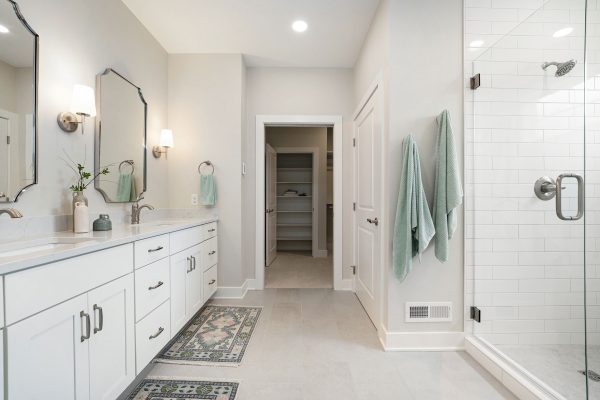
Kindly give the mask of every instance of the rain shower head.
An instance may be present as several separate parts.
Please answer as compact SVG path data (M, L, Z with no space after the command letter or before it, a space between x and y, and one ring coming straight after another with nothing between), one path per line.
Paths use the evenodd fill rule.
M570 60L562 63L554 62L544 62L542 65L542 69L546 70L547 66L553 65L557 66L557 69L554 76L559 77L566 75L575 67L577 61L572 59Z

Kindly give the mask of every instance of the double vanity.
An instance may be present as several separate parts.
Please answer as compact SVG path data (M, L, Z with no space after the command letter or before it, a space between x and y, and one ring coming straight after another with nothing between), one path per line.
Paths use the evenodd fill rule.
M66 233L56 236L0 246L0 272L2 283L0 287L1 359L3 393L7 399L116 399L136 377L214 294L218 285L217 219L211 218L181 221L167 221L119 227L110 232L97 232L83 236Z

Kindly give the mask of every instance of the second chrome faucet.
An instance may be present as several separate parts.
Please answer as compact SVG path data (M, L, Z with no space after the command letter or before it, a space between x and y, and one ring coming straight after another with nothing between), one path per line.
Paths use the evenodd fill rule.
M139 202L144 199L143 194L142 192L133 203L132 205L131 218L131 225L135 224L136 225L140 223L140 214L141 210L145 208L149 210L154 210L154 207L148 204L146 204L139 206Z

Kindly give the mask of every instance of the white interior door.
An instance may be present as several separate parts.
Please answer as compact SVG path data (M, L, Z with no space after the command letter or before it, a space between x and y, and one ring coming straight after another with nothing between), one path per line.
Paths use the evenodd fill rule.
M8 139L10 135L9 128L9 122L6 118L0 117L0 198L2 194L9 195L15 195L9 191L10 182L10 147Z
M266 208L265 213L266 235L266 265L269 266L275 258L277 253L277 154L274 148L267 144L266 145L265 151L266 153L266 170Z
M381 293L380 283L381 271L381 205L381 177L383 172L381 167L382 145L382 126L378 115L377 93L374 92L355 120L356 160L355 183L356 194L355 235L356 250L355 259L357 268L355 282L356 294L375 326L379 327L379 300Z

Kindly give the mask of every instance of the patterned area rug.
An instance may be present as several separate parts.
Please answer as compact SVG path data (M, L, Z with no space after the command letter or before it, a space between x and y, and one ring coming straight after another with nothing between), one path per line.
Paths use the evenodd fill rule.
M261 307L222 306L217 305L207 305L180 334L176 337L162 354L157 357L158 362L183 364L234 366L238 366L241 362L261 312Z
M167 379L155 379L149 378L142 381L128 398L130 400L164 400L187 399L232 400L236 398L239 384L232 382L192 381L187 380Z

